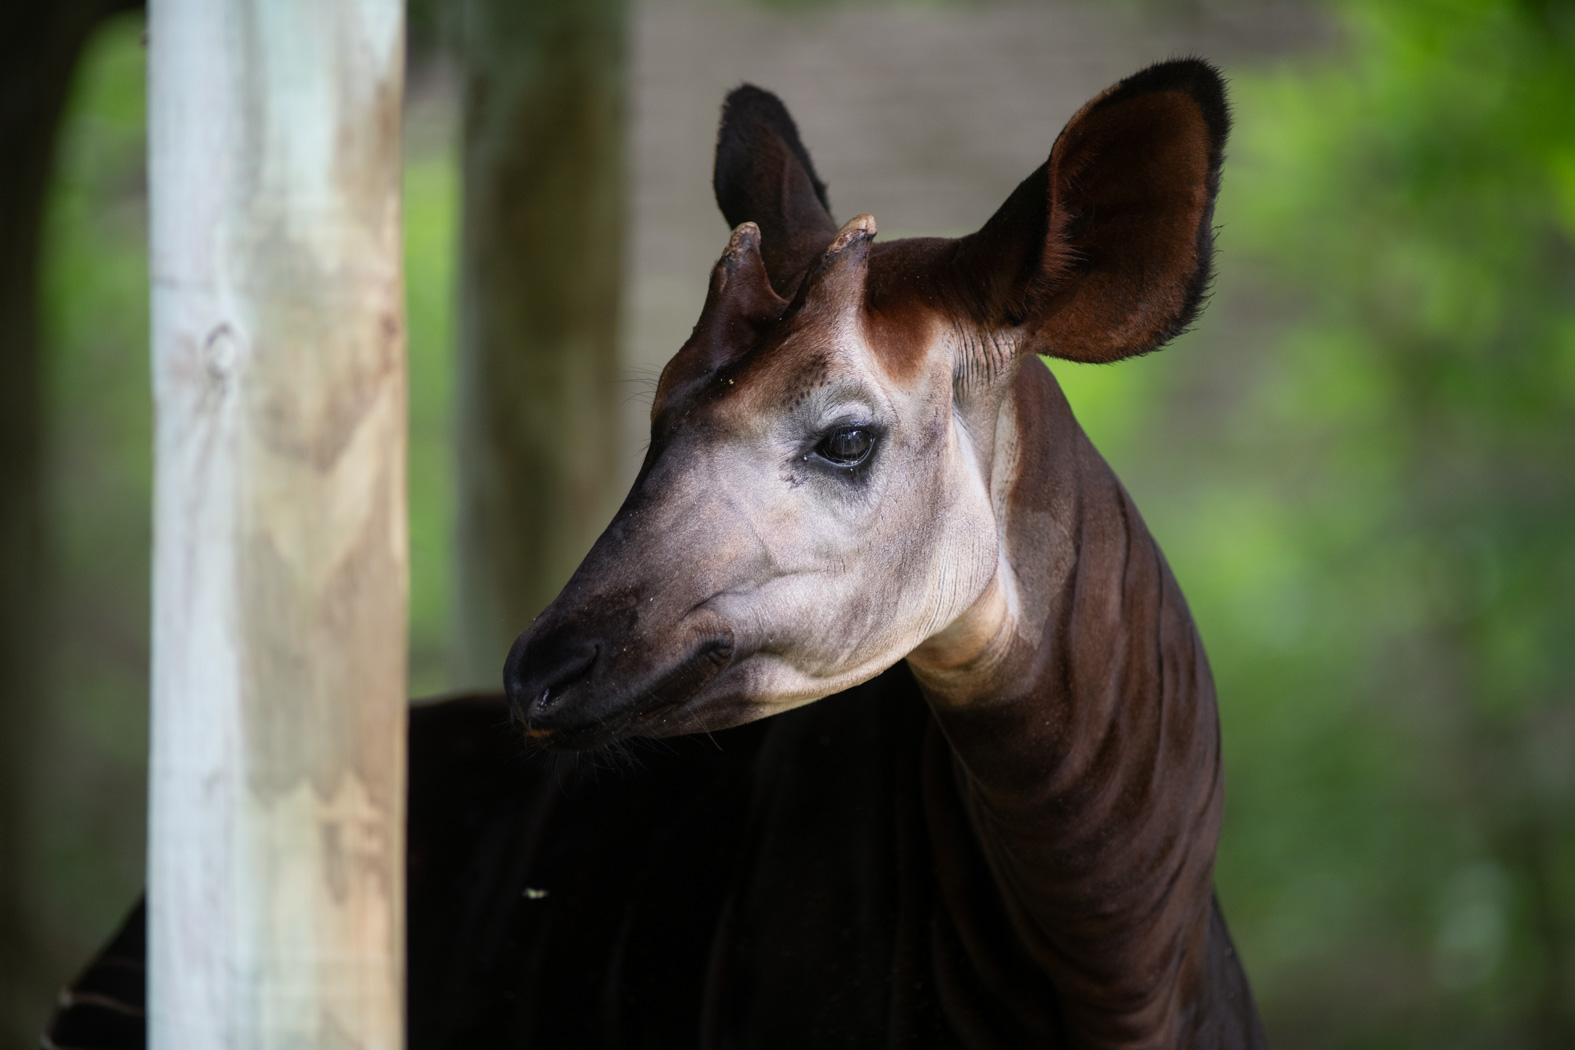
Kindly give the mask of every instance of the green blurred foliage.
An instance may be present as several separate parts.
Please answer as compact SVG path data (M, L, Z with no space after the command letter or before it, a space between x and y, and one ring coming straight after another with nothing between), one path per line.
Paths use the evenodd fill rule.
M1480 0L1344 1L1334 9L1345 30L1337 51L1265 72L1235 72L1236 129L1220 211L1221 282L1200 328L1157 357L1117 367L1054 366L1082 420L1144 508L1193 606L1220 685L1228 770L1228 817L1219 865L1220 890L1277 1047L1575 1047L1575 4ZM150 448L141 22L128 18L94 40L70 110L48 222L46 270L51 568L47 775L36 800L44 849L37 910L61 978L87 954L140 884L146 709ZM411 383L412 690L441 689L450 534L451 310L457 185L452 117L438 104L409 114L405 198Z
M404 224L410 405L409 457L411 580L410 688L413 696L428 696L448 689L445 641L448 628L448 582L453 534L454 470L450 423L455 372L452 310L456 264L459 176L452 100L437 92L427 92L407 109L404 185Z
M1227 748L1229 813L1219 867L1221 890L1278 1047L1575 1047L1575 4L1481 0L1350 3L1335 8L1346 34L1338 53L1233 81L1237 125L1220 211L1223 273L1214 318L1160 358L1093 378L1057 367L1096 439L1137 491L1193 605L1218 678ZM1228 328L1251 299L1280 317L1258 334ZM1190 407L1213 431L1200 437L1171 417Z
M1219 656L1254 694L1275 686L1287 727L1315 704L1342 715L1288 749L1235 755L1256 775L1272 776L1326 811L1308 828L1329 831L1326 849L1346 856L1333 899L1296 872L1306 861L1258 839L1281 807L1249 798L1235 809L1241 844L1227 860L1277 886L1264 918L1308 895L1306 968L1324 976L1278 990L1312 1024L1323 1002L1360 1002L1373 1019L1364 1035L1337 1038L1333 1018L1321 1045L1575 1046L1575 4L1479 0L1342 5L1349 46L1334 64L1267 77L1243 92L1236 240L1301 297L1300 316L1274 347L1282 370L1232 423L1255 432L1292 578L1279 584L1302 607L1288 659L1268 657L1273 638L1238 635ZM1271 598L1260 610L1260 636L1285 629ZM1284 779L1300 763L1312 765L1297 785ZM1273 936L1256 936L1267 951L1285 952Z
M35 789L26 800L33 835L30 914L54 978L65 977L121 915L142 880L147 722L149 559L151 539L151 429L146 242L144 60L139 16L116 19L94 37L83 55L64 122L45 224L42 294L45 399L45 517L48 648L42 654L44 691Z

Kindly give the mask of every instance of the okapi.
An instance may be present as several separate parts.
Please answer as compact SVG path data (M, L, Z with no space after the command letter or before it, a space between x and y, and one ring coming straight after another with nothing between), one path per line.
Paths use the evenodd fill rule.
M1211 65L1192 60L1156 64L1104 91L1072 118L1043 163L972 236L876 243L876 222L863 214L838 227L792 120L776 96L747 85L727 97L716 150L715 195L733 231L692 336L661 374L647 456L627 500L557 600L518 638L505 667L506 697L453 700L412 710L408 931L411 1047L1265 1047L1265 1036L1211 887L1222 800L1219 723L1207 659L1177 584L1127 493L1085 436L1041 356L1104 363L1156 350L1195 318L1210 280L1213 210L1229 118L1221 79ZM137 915L65 999L53 1046L126 1046L141 1040L141 916ZM673 737L623 772L552 762L541 749L583 750L634 737ZM510 716L536 750L502 731Z

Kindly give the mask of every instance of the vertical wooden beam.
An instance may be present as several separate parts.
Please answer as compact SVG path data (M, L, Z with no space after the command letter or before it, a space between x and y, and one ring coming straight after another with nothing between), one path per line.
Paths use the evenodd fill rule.
M459 40L465 72L462 240L459 295L458 488L453 654L456 685L497 687L509 645L561 588L610 517L619 496L619 405L629 392L619 388L618 327L624 239L624 0L468 0L459 7Z
M156 473L150 846L150 1038L161 1050L225 1050L240 1047L398 1048L402 1042L405 701L407 576L404 331L399 202L404 6L397 0L154 0L150 24L150 160Z

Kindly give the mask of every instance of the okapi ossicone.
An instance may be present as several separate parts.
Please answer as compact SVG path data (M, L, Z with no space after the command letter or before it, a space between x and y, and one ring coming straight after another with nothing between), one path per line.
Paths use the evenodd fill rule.
M411 1047L1265 1047L1265 1037L1211 887L1222 800L1219 724L1208 664L1179 587L1128 495L1083 433L1041 356L1105 363L1159 349L1197 315L1210 278L1213 210L1229 117L1221 78L1210 65L1189 59L1152 66L1104 91L1074 116L1040 166L972 236L879 243L867 214L838 226L793 121L775 96L745 85L725 103L715 165L715 194L732 231L693 334L663 372L654 400L650 448L627 500L560 596L517 640L505 668L506 693L414 708L411 718L408 944ZM140 1037L141 920L138 914L66 998L52 1038L60 1046L129 1046ZM588 749L633 736L673 738L621 772L525 752L503 727L509 719L544 749Z

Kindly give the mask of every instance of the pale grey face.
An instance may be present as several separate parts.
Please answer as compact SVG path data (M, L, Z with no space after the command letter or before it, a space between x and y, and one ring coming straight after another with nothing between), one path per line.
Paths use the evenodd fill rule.
M912 323L900 370L882 348L860 296L839 296L829 279L776 321L763 337L675 392L663 391L655 413L651 453L625 504L557 601L516 642L506 674L512 699L531 732L576 747L623 735L662 735L735 725L823 697L873 677L958 619L978 598L996 572L997 537L986 461L989 455L954 403L954 353L951 331L937 319Z

